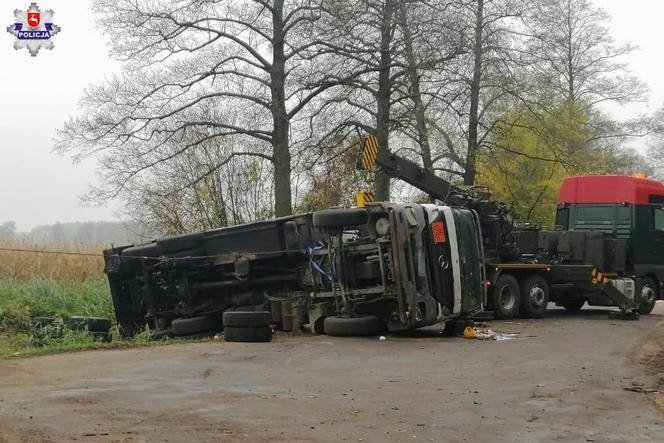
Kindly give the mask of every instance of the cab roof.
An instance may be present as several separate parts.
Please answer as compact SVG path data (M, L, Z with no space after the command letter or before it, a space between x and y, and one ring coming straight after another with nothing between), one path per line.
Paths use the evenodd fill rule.
M582 176L566 178L563 182L558 195L558 204L640 204L661 203L664 198L664 185L656 180L631 176L608 175L604 176Z

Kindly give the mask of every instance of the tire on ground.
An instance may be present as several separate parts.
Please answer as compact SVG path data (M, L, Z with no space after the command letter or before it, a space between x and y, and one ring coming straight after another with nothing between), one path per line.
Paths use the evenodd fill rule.
M321 227L329 227L340 228L350 226L357 226L367 223L368 217L367 211L362 208L348 208L344 209L331 209L314 212L312 221L314 226Z
M325 334L324 321L325 323L325 317L320 317L311 322L310 324L311 328L311 332L315 335L321 335Z
M224 328L224 340L228 342L268 342L272 340L272 331L269 326L247 327L228 326Z
M521 297L520 292L520 287L516 278L508 274L501 274L498 278L493 288L492 295L492 305L496 318L503 320L509 320L517 317L519 313Z
M542 275L532 275L524 280L521 284L520 290L521 296L520 312L522 316L529 318L541 318L546 312L550 296L550 285Z
M171 322L171 327L172 331L175 336L188 336L194 334L211 332L212 331L216 331L220 329L219 319L212 316L197 316L199 317L181 318L176 319Z
M327 317L324 321L324 330L327 335L338 336L372 336L377 335L383 330L383 324L378 317L371 315L351 318L341 317Z
M657 285L653 279L649 277L645 277L637 280L635 291L635 297L638 302L637 304L639 313L645 315L650 314L654 308L658 295Z
M32 320L32 327L35 328L43 328L51 325L57 320L53 317L47 317L42 316L38 317L34 317Z
M112 321L106 318L96 317L73 316L67 320L66 325L69 329L76 330L87 330L90 332L108 332L112 325Z
M271 324L272 316L271 312L263 311L252 312L246 311L227 311L223 313L223 323L224 327L253 327L268 326Z

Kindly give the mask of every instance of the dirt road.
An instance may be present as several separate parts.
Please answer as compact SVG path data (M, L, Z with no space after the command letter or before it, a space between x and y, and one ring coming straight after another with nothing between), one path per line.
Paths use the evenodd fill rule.
M199 343L127 350L99 351L0 361L0 442L163 442L262 441L364 441L507 442L554 441L640 442L663 441L664 417L655 406L656 395L624 390L649 391L664 374L664 321L664 304L659 304L654 314L636 322L607 320L606 312L586 310L573 317L554 310L543 320L493 323L496 330L519 333L520 339L498 342L443 338L432 332L403 337L345 339L322 336L279 336L270 344Z

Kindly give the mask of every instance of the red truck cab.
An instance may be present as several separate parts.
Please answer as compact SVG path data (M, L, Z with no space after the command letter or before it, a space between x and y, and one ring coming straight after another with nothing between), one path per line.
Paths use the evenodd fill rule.
M560 189L557 204L556 225L566 230L603 232L616 238L625 239L627 243L625 270L626 275L636 279L636 294L650 306L654 306L654 301L662 296L664 285L664 185L658 181L638 176L608 176L586 176L572 177L565 179Z

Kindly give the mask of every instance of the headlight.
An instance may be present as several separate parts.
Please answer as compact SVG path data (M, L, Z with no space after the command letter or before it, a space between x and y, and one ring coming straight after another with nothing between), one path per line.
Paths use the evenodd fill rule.
M375 224L375 228L376 232L379 236L386 236L389 232L390 228L390 224L388 219L383 217L378 219Z

